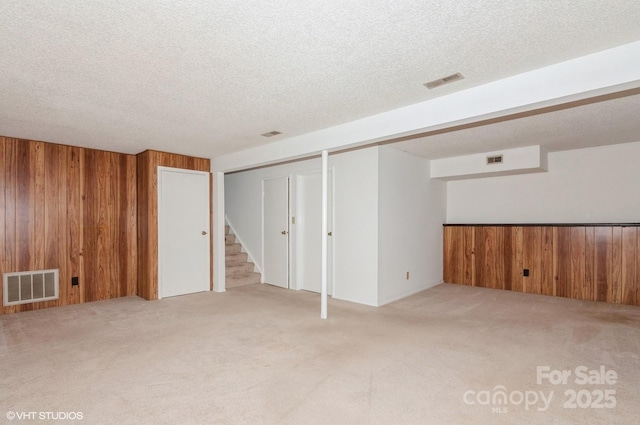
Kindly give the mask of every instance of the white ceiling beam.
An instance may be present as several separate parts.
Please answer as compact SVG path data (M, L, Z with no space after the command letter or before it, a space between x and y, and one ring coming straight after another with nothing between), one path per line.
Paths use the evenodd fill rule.
M370 145L400 137L410 136L551 107L632 89L640 88L640 41L610 49L549 66L473 88L343 124L249 149L214 158L212 166L215 171L230 172L318 155L324 150L335 151Z

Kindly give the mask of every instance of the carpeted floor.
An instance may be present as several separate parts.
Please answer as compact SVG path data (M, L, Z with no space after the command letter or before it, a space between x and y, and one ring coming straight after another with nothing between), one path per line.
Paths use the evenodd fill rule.
M223 294L205 293L148 302L136 297L0 316L0 423L149 424L334 424L637 424L640 420L640 308L612 305L444 284L379 309L330 299L328 321L319 320L319 295L257 284L236 288ZM565 383L560 380L562 370L570 371Z

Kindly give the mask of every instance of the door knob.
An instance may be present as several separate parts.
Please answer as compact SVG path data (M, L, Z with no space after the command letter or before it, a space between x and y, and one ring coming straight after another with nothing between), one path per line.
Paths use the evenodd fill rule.
M332 236L332 232L330 232L332 231L328 232L328 236Z
M288 231L285 230L281 231L282 236L283 235L286 235L288 233L286 232Z
M202 235L206 235L208 233L206 231L202 231Z

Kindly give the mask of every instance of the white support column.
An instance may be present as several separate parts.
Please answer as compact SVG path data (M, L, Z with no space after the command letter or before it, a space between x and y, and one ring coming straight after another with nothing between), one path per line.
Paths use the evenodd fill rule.
M213 290L216 292L225 292L225 223L224 188L224 173L214 171L213 174L213 222L213 269L214 273L213 280Z
M322 231L321 265L322 269L321 274L321 319L327 319L328 276L328 234L327 236L328 228L328 150L322 150L322 173L321 177L322 183L322 221L321 225Z

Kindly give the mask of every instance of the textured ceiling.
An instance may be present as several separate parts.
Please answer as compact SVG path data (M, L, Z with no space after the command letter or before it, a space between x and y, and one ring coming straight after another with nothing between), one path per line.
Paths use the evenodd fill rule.
M377 1L309 0L305 1L119 0L1 0L0 5L0 134L133 153L149 148L208 157L214 157L373 115L640 39L640 3L636 0L501 1L497 0L450 2L427 0ZM498 148L531 144L555 138L560 149L579 147L595 133L589 130L596 120L603 142L640 140L637 124L620 129L614 122L618 115L593 119L604 114L620 113L628 123L631 111L638 111L638 98L624 98L605 105L593 105L436 136L430 147L407 145L403 148L436 158L478 149L478 139ZM421 84L459 71L466 77L460 82L429 91ZM284 132L268 140L258 135L275 129Z
M396 143L393 146L401 150L432 159L486 152L533 145L543 145L549 152L640 141L640 95L634 95L613 100L609 100L548 113L449 132Z

